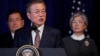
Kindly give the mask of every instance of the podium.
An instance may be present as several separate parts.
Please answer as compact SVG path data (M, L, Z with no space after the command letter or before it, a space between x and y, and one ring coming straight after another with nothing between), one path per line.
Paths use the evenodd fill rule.
M62 48L40 48L38 49L40 56L67 56L67 55L64 49ZM16 51L17 53L18 48L0 48L0 56L16 56Z

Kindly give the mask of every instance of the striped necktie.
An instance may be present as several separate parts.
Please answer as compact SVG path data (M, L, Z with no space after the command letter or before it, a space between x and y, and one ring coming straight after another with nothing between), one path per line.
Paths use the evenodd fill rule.
M39 33L40 31L38 29L34 32L36 32L35 41L34 46L37 48L39 48L40 42L40 37Z

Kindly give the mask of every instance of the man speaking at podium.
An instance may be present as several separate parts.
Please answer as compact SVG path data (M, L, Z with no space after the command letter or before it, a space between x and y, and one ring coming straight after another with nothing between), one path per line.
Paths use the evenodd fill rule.
M46 20L46 6L44 2L45 1L39 0L34 0L30 1L27 5L27 6L26 10L28 19L31 21L31 27L27 27L27 28L16 31L15 36L14 43L14 47L20 47L24 45L32 45L36 47L37 48L55 48L60 47L60 39L61 41L60 37L61 39L60 35L60 31L54 28L48 27L44 25L46 24L44 24Z

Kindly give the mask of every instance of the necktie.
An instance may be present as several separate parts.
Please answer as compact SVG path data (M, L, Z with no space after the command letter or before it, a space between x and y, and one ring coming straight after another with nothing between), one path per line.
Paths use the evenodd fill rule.
M40 39L39 30L38 29L34 32L36 32L35 41L34 46L37 48L39 48L40 43Z

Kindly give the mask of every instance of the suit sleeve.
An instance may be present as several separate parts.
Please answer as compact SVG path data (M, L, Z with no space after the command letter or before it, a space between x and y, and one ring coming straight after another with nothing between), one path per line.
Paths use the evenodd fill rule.
M57 32L56 41L56 48L59 48L63 45L61 45L62 41L61 40L61 36L60 31Z
M91 40L91 45L92 43L91 48L91 52L92 56L99 56L98 53L97 47L95 41L93 40Z

